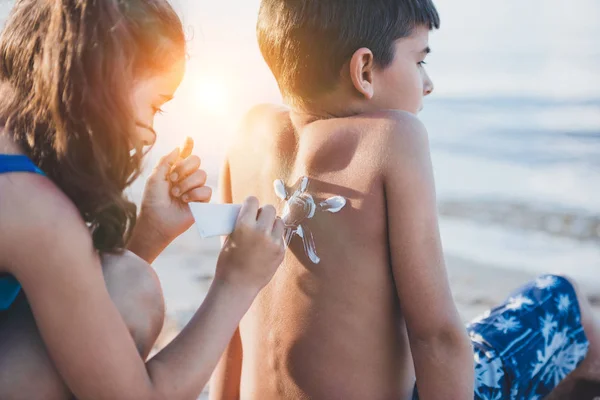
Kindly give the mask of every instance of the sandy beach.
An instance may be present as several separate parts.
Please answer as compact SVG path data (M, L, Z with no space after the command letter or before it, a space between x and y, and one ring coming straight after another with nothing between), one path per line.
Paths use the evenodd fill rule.
M162 284L167 306L167 320L156 348L164 347L187 323L203 300L212 280L220 243L218 239L202 240L193 227L171 245L157 260L154 265ZM535 277L533 273L511 270L490 264L475 263L447 253L446 259L451 287L463 320L467 322L504 299L516 288ZM578 282L593 304L596 316L600 319L600 287L587 285L583 282ZM207 399L206 391L199 399Z

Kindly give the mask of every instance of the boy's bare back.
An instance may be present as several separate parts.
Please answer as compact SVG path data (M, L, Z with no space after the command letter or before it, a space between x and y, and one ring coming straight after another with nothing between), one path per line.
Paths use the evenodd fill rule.
M398 294L401 287L411 285L392 264L406 257L406 276L412 274L410 262L424 262L434 265L424 275L436 270L445 281L437 230L419 215L402 215L403 205L390 208L390 201L397 201L398 194L405 190L404 196L409 203L415 192L430 191L430 196L421 198L426 213L434 201L425 133L414 116L401 112L388 112L344 118L310 121L283 108L260 106L253 110L246 119L242 133L229 153L223 184L225 200L238 203L251 194L257 196L261 203L278 204L280 214L285 204L275 194L273 182L279 178L286 183L288 193L293 192L302 177L309 177L309 193L319 202L333 196L345 196L348 204L338 213L316 212L314 217L302 223L313 235L320 264L314 264L305 253L302 239L297 235L293 237L283 265L272 281L256 300L240 326L243 354L240 399L409 399L413 389L415 376L404 315L405 306ZM390 231L397 239L405 234L389 223L390 217L403 221L407 230L412 228L412 219L417 218L422 228L413 229L414 239L402 238L406 248L390 249ZM446 289L435 294L436 278L424 290L434 305L448 298ZM427 242L432 245L427 260L410 260L417 253L408 247L419 248ZM387 170L400 164L412 170L389 177ZM428 306L413 307L409 310L415 316ZM391 194L389 188L389 179L397 179ZM420 177L426 178L416 185L413 181ZM445 311L436 310L432 318ZM412 278L419 288L419 278Z

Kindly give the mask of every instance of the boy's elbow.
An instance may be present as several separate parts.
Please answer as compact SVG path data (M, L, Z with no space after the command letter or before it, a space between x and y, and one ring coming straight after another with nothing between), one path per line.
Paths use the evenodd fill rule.
M474 377L474 360L472 344L464 327L448 326L434 333L417 338L411 337L410 341L417 382L421 398L438 398L440 391L444 392L445 398L460 399L472 398Z
M416 332L409 332L411 343L411 347L414 347L417 352L423 351L443 354L448 353L458 355L464 355L468 354L471 358L473 350L471 341L463 324L459 321L455 322L454 321L439 326L434 329L430 329L426 331Z

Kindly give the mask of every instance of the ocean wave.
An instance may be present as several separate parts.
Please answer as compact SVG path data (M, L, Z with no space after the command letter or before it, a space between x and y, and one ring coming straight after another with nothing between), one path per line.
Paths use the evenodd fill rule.
M574 209L568 209L552 206L546 206L521 202L484 200L447 200L440 203L439 210L441 216L468 220L487 225L491 224L505 227L514 228L526 231L543 232L553 236L562 237L583 241L591 241L600 243L600 215Z

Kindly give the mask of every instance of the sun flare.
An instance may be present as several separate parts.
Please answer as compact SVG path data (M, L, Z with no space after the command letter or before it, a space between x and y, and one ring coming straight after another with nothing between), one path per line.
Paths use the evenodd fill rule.
M227 87L221 80L213 78L205 78L197 82L195 90L196 94L196 99L198 103L199 111L208 114L221 116L226 113L229 105L229 97L230 95Z

